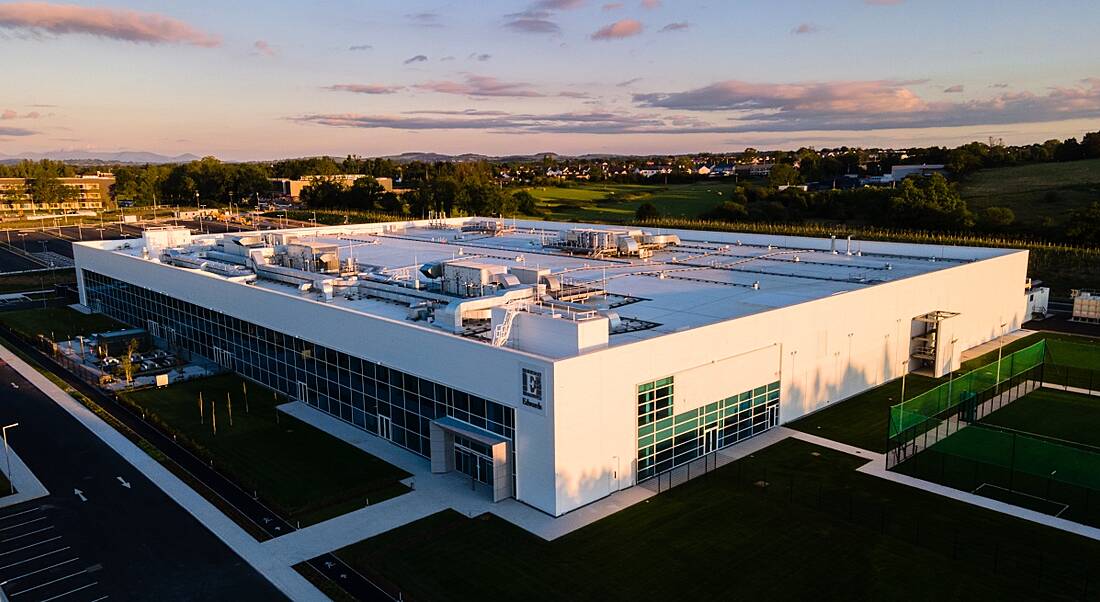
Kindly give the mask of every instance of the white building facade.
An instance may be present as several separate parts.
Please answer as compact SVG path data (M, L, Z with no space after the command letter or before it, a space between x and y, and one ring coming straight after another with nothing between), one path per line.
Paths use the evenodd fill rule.
M179 240L179 232L137 241L96 241L73 244L82 305L146 330L165 345L204 357L429 459L435 471L459 470L491 485L496 500L510 496L556 517L672 468L920 368L939 375L958 367L961 352L1017 329L1027 318L1027 251L870 242L846 243L834 240L693 231L621 232L615 249L584 254L562 243L578 225L511 221L482 236L471 218L258 233L225 245L227 234ZM276 264L290 238L325 242L339 249L315 273L295 274ZM486 282L457 285L425 266L422 276L414 269L422 260L469 271L471 258L491 264ZM640 240L640 253L624 239Z

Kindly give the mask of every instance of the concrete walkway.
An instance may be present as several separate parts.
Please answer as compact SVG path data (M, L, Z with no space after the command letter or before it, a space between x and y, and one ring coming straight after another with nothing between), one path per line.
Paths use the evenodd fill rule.
M28 501L48 496L49 492L28 467L18 456L14 450L9 447L10 463L11 470L8 474L8 458L5 454L4 447L0 443L0 471L4 472L7 478L14 486L16 493L11 495L6 491L0 491L0 509Z
M258 542L210 503L137 446L52 382L5 347L0 346L0 358L33 384L163 491L293 601L328 600L322 593L281 559L273 555Z
M777 427L774 431L782 431L784 438L788 436L847 453L869 458L871 461L858 468L856 471L897 483L1012 516L1091 539L1100 541L1100 529L1078 523L1002 502L935 483L900 474L886 469L885 455L865 450L784 427Z
M308 559L356 542L449 508L471 517L486 513L491 513L546 540L555 539L656 495L645 487L630 487L559 517L554 517L514 499L493 503L487 487L479 484L471 485L471 479L459 473L431 474L429 461L396 446L343 421L300 402L292 402L278 407L285 413L325 431L365 452L391 463L412 474L405 482L413 487L413 491L389 500L271 540L262 544L279 557L289 561Z
M1007 333L1003 336L963 351L960 355L960 362L965 362L969 360L997 350L1001 346L1031 335L1038 331L1024 329L1020 329L1012 332Z

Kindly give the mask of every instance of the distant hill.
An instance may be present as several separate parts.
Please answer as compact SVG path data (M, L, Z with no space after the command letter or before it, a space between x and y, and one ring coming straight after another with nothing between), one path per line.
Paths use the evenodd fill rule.
M132 163L140 164L149 163L159 164L166 163L178 163L187 162L199 159L200 158L190 153L173 156L168 156L150 152L140 151L120 151L114 152L75 150L58 150L42 152L31 152L12 155L0 154L0 160L6 163L14 162L25 159L36 160L47 159L70 162Z

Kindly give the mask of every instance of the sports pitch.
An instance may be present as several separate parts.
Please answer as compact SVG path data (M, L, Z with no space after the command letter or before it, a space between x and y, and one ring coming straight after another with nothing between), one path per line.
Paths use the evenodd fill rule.
M897 467L901 472L1002 501L1087 524L1100 525L1100 397L1041 388L992 413L977 424L959 430Z

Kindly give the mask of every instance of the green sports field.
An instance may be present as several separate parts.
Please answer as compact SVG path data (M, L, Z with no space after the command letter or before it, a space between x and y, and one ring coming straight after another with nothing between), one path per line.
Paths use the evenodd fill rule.
M690 184L654 185L622 184L581 184L565 187L535 187L527 189L538 201L545 218L559 221L626 222L634 219L636 210L645 202L655 205L662 216L696 218L703 212L711 210L730 195L734 188L733 183L701 182Z
M961 429L897 467L900 472L1008 502L1088 524L1100 526L1100 398L1046 389L1040 389L990 414L978 424Z

